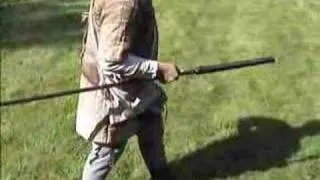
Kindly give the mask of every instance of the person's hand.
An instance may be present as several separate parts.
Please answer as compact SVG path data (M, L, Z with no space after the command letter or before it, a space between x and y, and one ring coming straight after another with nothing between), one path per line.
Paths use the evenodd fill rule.
M158 75L160 82L165 83L169 83L174 81L178 79L179 77L179 70L177 66L176 65L172 63L158 62Z

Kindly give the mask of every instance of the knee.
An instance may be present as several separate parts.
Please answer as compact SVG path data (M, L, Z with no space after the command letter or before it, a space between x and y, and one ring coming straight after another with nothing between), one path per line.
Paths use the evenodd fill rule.
M82 176L82 180L104 180L107 175L110 171L115 163L117 150L106 147L95 145L93 145L93 148L88 157L84 167Z

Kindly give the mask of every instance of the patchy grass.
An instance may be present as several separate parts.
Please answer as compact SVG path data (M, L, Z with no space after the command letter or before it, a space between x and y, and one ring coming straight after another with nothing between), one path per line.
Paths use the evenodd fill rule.
M316 0L264 0L260 1L246 0L240 2L228 0L195 1L187 0L182 2L177 0L165 1L155 0L160 32L160 59L172 60L184 68L205 64L212 64L255 57L272 55L278 58L278 64L210 75L183 77L177 82L165 87L169 97L169 116L166 122L165 141L168 158L179 179L192 179L269 180L273 179L288 180L320 180L320 104L320 3ZM1 8L2 25L1 76L1 100L27 96L78 87L79 69L78 53L81 41L81 12L86 9L89 1L52 1L44 0L20 1L9 0L2 3ZM64 98L1 109L1 179L79 179L84 161L89 149L89 145L75 134L74 121L77 96ZM123 155L111 175L112 179L147 179L148 175L136 145L136 139L132 138Z

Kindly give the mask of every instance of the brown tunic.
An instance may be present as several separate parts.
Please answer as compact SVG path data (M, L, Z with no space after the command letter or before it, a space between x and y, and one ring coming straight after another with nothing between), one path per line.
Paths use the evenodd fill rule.
M77 133L86 139L104 143L107 139L106 132L106 128L108 124L117 124L131 119L148 108L154 111L161 111L161 103L157 106L150 107L161 96L163 92L158 84L151 80L156 78L158 66L156 61L157 57L157 28L151 0L92 0L89 13L88 22L88 32L86 40L84 55L82 59L83 72L80 81L80 87L90 87L103 84L124 83L120 85L103 90L83 93L79 95L76 127Z

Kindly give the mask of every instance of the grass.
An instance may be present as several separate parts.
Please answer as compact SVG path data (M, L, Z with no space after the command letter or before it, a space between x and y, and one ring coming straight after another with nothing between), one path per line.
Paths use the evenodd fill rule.
M171 166L181 179L272 180L320 180L320 31L320 3L316 0L264 0L256 1L252 0L234 1L206 0L163 1L157 0L153 2L156 8L160 32L160 59L176 62L182 69L204 64L213 64L235 60L270 55L278 58L278 64L216 74L181 78L178 82L165 86L169 99L168 105L169 116L166 122L165 140L167 155ZM1 9L2 24L1 31L1 101L14 98L78 87L80 66L77 58L81 40L81 12L85 10L90 1L63 1L33 0L27 1L7 0L2 2ZM1 109L1 179L79 179L84 161L89 150L89 145L76 135L74 125L77 96L64 98ZM119 162L111 174L111 179L147 179L148 175L137 147L136 139L132 138Z

